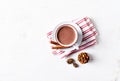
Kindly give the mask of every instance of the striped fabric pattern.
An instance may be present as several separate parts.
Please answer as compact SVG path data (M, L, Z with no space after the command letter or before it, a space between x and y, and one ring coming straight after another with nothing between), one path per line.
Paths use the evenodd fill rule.
M91 18L85 17L82 19L78 19L71 21L75 23L81 28L83 36L82 42L80 46L79 45L79 49L73 49L66 52L66 50L62 49L56 50L52 50L52 53L55 54L60 55L61 58L67 57L70 56L70 55L80 51L87 48L92 46L96 44L97 41L96 40L97 32L94 25L90 19ZM47 35L48 39L52 40L52 31L51 31L47 33Z

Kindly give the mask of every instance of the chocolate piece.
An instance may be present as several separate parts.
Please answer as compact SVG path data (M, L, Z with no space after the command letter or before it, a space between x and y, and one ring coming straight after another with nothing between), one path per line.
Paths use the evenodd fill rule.
M80 66L76 63L73 63L73 66L76 68Z
M74 59L70 58L67 60L68 65L69 64L71 64L75 62Z
M89 57L87 53L85 52L83 52L79 54L78 57L78 61L83 64L87 63L89 61Z

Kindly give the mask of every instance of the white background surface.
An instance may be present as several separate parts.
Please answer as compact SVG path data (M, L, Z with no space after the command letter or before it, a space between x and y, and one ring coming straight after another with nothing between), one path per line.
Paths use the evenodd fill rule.
M118 0L0 0L0 81L115 81L115 78L120 67L119 65L120 59L120 49L119 51L120 45L120 8L120 1ZM55 56L51 54L50 44L48 42L46 35L47 32L51 30L60 22L74 19L80 17L84 17L87 16L91 18L94 22L99 33L98 40L98 44L93 47L83 50L90 54L93 60L88 63L89 64L82 65L79 63L80 67L79 68L75 68L70 65L66 64L66 59L60 59L59 56ZM77 60L77 57L78 53L77 53L70 57L72 57Z

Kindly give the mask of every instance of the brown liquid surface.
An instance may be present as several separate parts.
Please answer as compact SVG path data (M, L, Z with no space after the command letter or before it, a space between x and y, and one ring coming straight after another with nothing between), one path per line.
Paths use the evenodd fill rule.
M63 26L58 32L57 36L60 43L64 44L65 45L71 44L75 39L75 33L73 29L68 26Z

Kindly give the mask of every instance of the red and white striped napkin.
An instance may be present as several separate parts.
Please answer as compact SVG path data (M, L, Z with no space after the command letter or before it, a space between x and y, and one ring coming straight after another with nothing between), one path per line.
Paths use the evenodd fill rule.
M62 56L61 57L61 58L68 57L70 55L80 51L87 48L92 46L96 44L96 40L97 32L95 28L95 27L90 19L91 18L86 17L82 19L78 19L71 21L75 23L81 28L83 36L82 42L79 46L79 49L74 49L65 51L67 50L64 49L52 50L52 53L58 55ZM53 34L51 30L50 32L47 33L47 36L49 40L52 40L53 35L52 37Z

